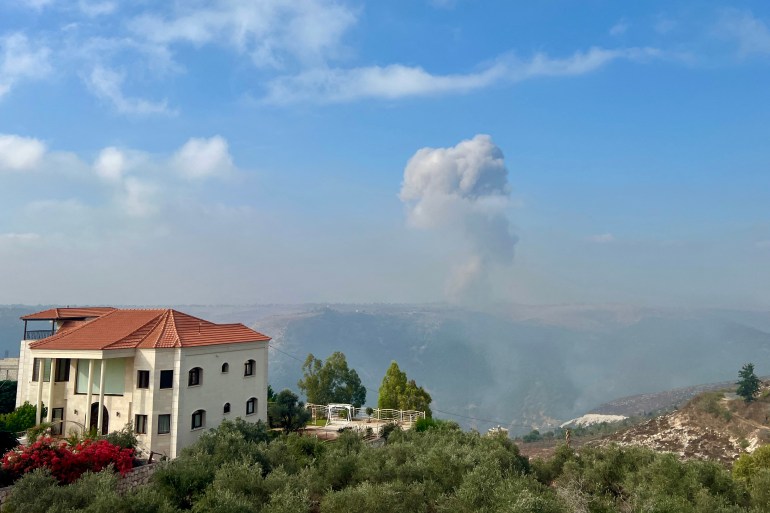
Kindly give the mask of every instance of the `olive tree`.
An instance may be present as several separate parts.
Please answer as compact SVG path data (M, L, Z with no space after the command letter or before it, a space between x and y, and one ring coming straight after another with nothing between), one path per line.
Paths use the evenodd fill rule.
M287 388L276 395L275 400L269 404L268 414L272 425L276 427L280 427L287 433L303 428L310 418L310 414L305 407L303 402L299 401L299 397Z
M342 352L335 352L324 361L309 354L302 368L304 377L298 382L298 386L306 395L308 402L318 404L345 403L359 407L366 402L366 389L362 384L356 371L349 368L345 356Z

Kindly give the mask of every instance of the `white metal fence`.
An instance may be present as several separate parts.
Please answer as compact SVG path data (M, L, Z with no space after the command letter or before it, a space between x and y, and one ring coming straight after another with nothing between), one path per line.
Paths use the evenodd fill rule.
M310 410L313 421L325 419L327 425L335 423L343 423L357 421L380 421L395 422L401 424L410 424L426 417L425 411L388 409L384 409L376 408L371 410L371 414L367 414L367 408L355 408L350 405L322 405L307 403L306 408Z

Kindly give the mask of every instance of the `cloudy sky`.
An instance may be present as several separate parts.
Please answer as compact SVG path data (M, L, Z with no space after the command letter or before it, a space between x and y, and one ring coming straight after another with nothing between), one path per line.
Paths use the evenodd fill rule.
M770 6L765 2L694 2L411 0L368 2L349 0L224 0L163 2L102 0L5 0L0 3L0 303L123 304L454 301L544 303L596 303L770 308Z

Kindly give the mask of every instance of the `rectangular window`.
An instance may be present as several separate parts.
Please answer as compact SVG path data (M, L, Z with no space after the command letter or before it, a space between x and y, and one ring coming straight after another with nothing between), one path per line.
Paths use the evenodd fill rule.
M115 358L106 360L105 385L105 394L110 395L124 395L125 366L125 358ZM76 389L76 394L86 394L88 390L88 380L89 364L90 360L86 359L78 359L77 364ZM101 380L101 360L94 360L93 372L92 393L98 394Z
M195 386L200 385L201 377L201 372L202 370L199 366L190 370L188 380L188 386Z
M256 409L256 398L252 398L247 401L246 406L246 415L250 415L255 413Z
M70 364L70 358L65 359L56 359L55 382L69 382Z
M55 436L62 435L63 431L63 424L64 408L54 408L52 411L52 419L51 434Z
M173 370L160 370L160 384L159 389L167 389L172 388L173 384Z
M205 413L203 410L199 410L194 412L192 416L191 429L197 429L203 427L203 421Z
M171 414L162 414L158 416L158 434L166 434L170 433L171 427Z
M135 417L135 434L147 434L147 415L141 415L137 414Z
M44 365L44 373L43 382L50 382L51 364L51 359L46 357ZM33 358L33 375L32 380L36 382L39 381L39 367L41 359L37 358Z
M254 371L255 361L253 360L249 360L245 363L244 372L244 376L250 376L254 375Z
M149 388L150 374L150 370L137 370L137 382L136 387L145 389Z

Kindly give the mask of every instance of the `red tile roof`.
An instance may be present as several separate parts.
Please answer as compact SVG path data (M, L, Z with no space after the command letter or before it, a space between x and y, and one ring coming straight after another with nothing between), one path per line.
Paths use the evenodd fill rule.
M30 349L101 350L139 348L170 348L203 346L261 341L270 341L269 337L240 324L217 324L171 309L113 309L101 316L46 338L30 343Z
M80 319L94 317L98 317L117 309L110 307L100 307L70 308L66 308L55 308L31 314L21 317L22 320L49 320L72 319Z

